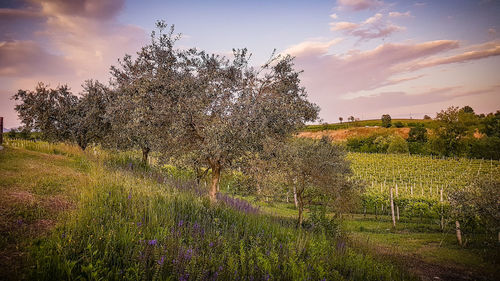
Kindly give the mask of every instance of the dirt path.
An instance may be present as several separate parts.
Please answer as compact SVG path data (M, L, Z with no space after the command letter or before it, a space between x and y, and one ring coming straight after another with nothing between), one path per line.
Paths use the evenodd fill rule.
M411 273L419 277L423 281L439 280L450 281L470 281L474 280L481 281L489 281L498 280L498 276L494 276L481 271L473 271L454 265L446 265L426 262L419 255L410 253L406 254L397 252L389 248L381 246L376 246L376 247L364 245L363 247L369 247L368 251L384 260L389 260L397 264Z

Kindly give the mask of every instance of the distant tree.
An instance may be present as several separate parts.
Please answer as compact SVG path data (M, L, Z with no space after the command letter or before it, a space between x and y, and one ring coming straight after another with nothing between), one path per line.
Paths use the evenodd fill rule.
M472 137L476 129L478 120L474 114L465 112L460 110L456 107L452 106L445 110L443 110L437 114L435 119L436 121L433 138L430 139L432 150L436 153L447 156L454 155L462 155L467 147L466 139Z
M480 120L480 132L481 132L485 134L489 137L494 137L492 136L499 137L500 139L500 111L495 112L497 113L490 113Z
M62 141L71 139L71 130L72 124L71 111L78 102L78 98L70 92L68 86L64 85L53 89L40 82L36 87L34 91L24 90L20 90L11 99L21 102L15 106L19 118L23 125L23 131L37 131L41 133L43 138L49 141Z
M296 195L298 206L298 215L297 222L300 226L303 221L303 217L304 207L308 205L323 205L335 208L336 211L340 211L361 191L361 186L354 182L349 182L349 177L352 173L348 162L345 158L345 152L339 147L335 145L328 139L315 140L300 138L295 138L281 146L278 152L279 156L280 165L277 165L281 172L287 175L287 184L293 187Z
M343 117L339 117L339 120L342 125Z
M427 131L423 124L416 124L416 126L410 128L409 135L407 141L410 142L422 142L422 143L427 141Z
M353 122L354 122L355 119L354 116L350 116L349 118L348 116L348 121Z
M234 59L231 61L223 57L208 54L195 50L189 50L181 54L183 79L183 91L177 102L177 117L174 121L175 137L178 151L191 151L197 156L200 162L210 167L212 179L209 193L212 200L216 200L216 194L222 170L228 167L248 153L257 153L262 150L264 140L269 137L278 140L285 139L309 121L317 120L318 107L308 101L305 89L300 86L299 72L294 70L292 56L274 57L259 69L251 68L248 63L249 56L246 49L234 50Z
M391 123L392 120L390 115L388 114L384 114L381 119L382 123L382 127L388 128L391 127L392 124Z
M475 114L474 110L473 109L473 108L467 105L467 106L462 107L460 110L462 112L466 113Z
M426 120L431 120L432 118L430 116L426 115L424 115L423 119Z

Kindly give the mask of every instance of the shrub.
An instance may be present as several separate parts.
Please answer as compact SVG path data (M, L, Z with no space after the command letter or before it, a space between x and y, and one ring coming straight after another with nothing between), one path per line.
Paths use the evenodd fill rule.
M408 153L409 151L408 145L407 143L402 137L398 136L394 136L391 141L387 149L387 152L390 153Z
M397 128L403 128L404 126L404 124L400 121L398 121L394 123L394 126Z

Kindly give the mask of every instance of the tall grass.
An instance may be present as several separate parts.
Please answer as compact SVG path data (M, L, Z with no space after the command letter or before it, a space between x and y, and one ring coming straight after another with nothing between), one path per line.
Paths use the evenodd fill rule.
M48 237L42 238L33 243L31 251L32 268L30 278L38 280L70 280L74 279L107 280L139 279L152 280L406 280L411 277L390 264L376 260L349 247L345 239L329 237L324 233L318 233L296 228L289 223L245 208L237 208L242 202L220 198L219 203L213 205L207 197L182 186L187 181L171 181L159 180L154 176L140 176L125 169L112 169L98 161L91 161L88 170L91 184L81 190L78 206ZM153 175L151 171L145 170L143 175Z

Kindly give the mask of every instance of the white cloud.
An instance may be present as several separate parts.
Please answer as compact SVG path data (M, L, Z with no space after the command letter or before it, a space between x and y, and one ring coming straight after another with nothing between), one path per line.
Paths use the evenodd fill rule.
M326 54L330 47L337 44L342 41L342 38L337 38L332 40L324 42L316 40L311 40L302 42L296 45L291 46L282 52L284 54L289 54L295 56L300 55L301 57L305 57L311 55Z
M412 17L412 16L410 12L411 11L408 11L404 13L396 12L391 12L389 13L389 17L396 18L403 18Z

